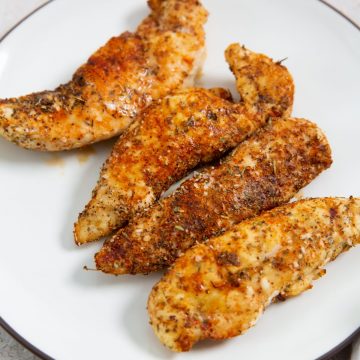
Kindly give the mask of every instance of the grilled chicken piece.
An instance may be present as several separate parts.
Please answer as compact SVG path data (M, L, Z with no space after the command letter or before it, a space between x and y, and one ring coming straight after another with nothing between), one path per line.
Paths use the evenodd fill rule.
M148 308L151 325L162 343L174 351L187 351L197 342L203 339L225 339L240 335L254 325L266 306L275 300L282 300L299 294L312 287L311 283L325 273L323 266L351 247L360 243L360 199L325 198L305 200L283 206L264 213L258 217L240 223L222 235L211 239L205 243L196 245L177 260L172 268L153 289L148 300Z
M226 230L240 221L287 202L300 190L331 164L331 151L325 136L315 124L302 119L276 119L240 145L218 165L206 168L180 186L171 196L164 198L140 216L135 218L112 238L105 242L101 250L95 256L97 268L107 273L122 274L148 273L169 266L183 252L196 243L201 242Z
M173 183L180 179L196 166L219 157L232 148L265 123L269 117L290 115L293 99L294 88L292 79L286 68L274 62L264 55L254 53L237 44L232 44L226 51L226 57L237 79L238 89L243 100L238 105L228 101L229 93L223 90L187 89L166 97L149 106L142 114L138 122L134 122L126 133L118 141L102 170L91 200L79 217L74 229L75 241L79 244L95 240L110 233L123 225L138 212L150 206Z
M207 12L197 0L150 0L151 13L140 25L135 33L126 32L119 36L111 39L89 58L88 62L78 69L70 82L57 88L53 91L46 91L10 99L0 100L0 134L9 140L25 148L46 151L66 150L80 147L115 136L123 132L139 113L154 99L158 99L176 88L192 85L195 75L200 69L203 60L205 35L203 26L207 18Z

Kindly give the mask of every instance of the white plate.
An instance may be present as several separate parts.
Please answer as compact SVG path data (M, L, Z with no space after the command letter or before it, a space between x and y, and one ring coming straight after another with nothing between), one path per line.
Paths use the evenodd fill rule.
M145 307L149 291L160 275L114 277L95 272L83 272L82 265L92 265L92 256L102 244L96 243L79 249L73 244L72 223L88 199L98 176L99 167L109 152L111 142L94 146L97 153L84 163L79 163L79 151L52 155L26 151L0 138L0 217L1 225L0 282L1 286L0 307L1 315L14 329L35 346L56 359L149 359L162 358L191 359L313 359L327 352L360 326L360 247L345 254L327 267L328 274L316 282L313 289L298 297L270 307L255 327L243 336L223 342L204 342L189 353L174 355L158 342L149 325ZM303 192L308 196L339 196L360 195L359 139L360 129L360 32L348 22L319 1L272 0L203 0L211 15L207 27L208 57L204 71L203 84L234 87L234 80L223 57L223 51L230 42L242 42L251 49L263 52L278 60L288 56L286 64L294 76L296 85L295 115L312 119L325 130L333 149L334 165L317 179ZM0 98L14 96L53 87L68 80L76 68L95 50L113 35L133 29L148 12L144 0L121 1L117 0L57 0L42 8L12 32L0 45Z

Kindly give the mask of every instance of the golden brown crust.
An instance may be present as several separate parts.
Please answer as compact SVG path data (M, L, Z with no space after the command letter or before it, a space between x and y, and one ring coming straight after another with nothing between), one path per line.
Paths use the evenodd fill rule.
M192 168L217 158L238 144L267 121L269 117L278 116L288 112L293 102L293 81L287 70L264 55L253 53L237 44L233 44L227 49L234 49L227 58L232 69L236 69L236 76L245 76L237 88L243 99L239 105L226 100L231 98L228 91L221 89L189 89L178 91L156 102L145 110L140 117L118 141L102 169L99 181L93 193L92 199L80 215L74 231L76 242L80 244L97 239L110 233L121 226L138 212L148 207L173 183L185 176ZM258 90L263 94L272 93L278 88L277 94L271 98L251 93ZM242 73L242 68L246 68L247 74ZM287 99L285 107L283 98Z
M206 168L182 184L177 191L167 198L161 200L147 211L132 220L111 239L105 242L103 248L95 255L97 268L105 272L114 274L133 273L148 273L168 266L183 252L197 242L201 242L228 229L233 225L264 210L270 209L288 201L300 190L331 164L331 153L329 145L324 135L316 125L303 119L277 119L241 144L219 165Z
M325 198L304 200L277 208L235 226L221 236L211 239L205 243L196 245L179 258L159 283L155 285L149 297L148 304L151 325L162 343L174 351L188 351L196 342L206 338L225 339L242 334L254 325L266 306L275 300L297 295L311 287L311 282L325 273L324 265L352 246L360 243L360 199Z
M0 135L25 148L47 151L66 150L79 147L118 135L123 132L134 119L153 99L157 99L179 87L191 85L195 74L199 69L204 46L205 36L203 26L207 17L207 12L197 0L168 0L152 3L154 11L142 22L135 33L126 32L119 36L111 39L89 58L88 62L78 69L69 83L60 86L53 91L46 91L16 98L0 100Z
M122 226L135 214L151 205L172 184L186 175L189 170L200 164L214 159L235 146L263 123L265 119L246 113L245 109L220 98L206 89L190 89L165 97L158 103L148 107L144 112L140 123L132 124L129 129L118 141L114 147L100 174L100 179L92 195L92 199L80 215L74 229L75 241L79 244L95 240L110 233L115 229Z
M290 117L292 110L294 90L294 84L288 70L279 62L274 62L265 55L253 53L239 44L233 43L225 50L225 56L231 70L235 76L237 89L241 89L241 95L242 101L248 104L253 104L253 110L259 112L271 112L273 117Z

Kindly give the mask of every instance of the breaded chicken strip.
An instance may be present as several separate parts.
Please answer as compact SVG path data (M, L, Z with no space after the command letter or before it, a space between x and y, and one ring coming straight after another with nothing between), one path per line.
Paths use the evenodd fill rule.
M260 216L243 222L233 227L221 236L211 239L205 243L196 245L177 260L172 268L153 289L149 297L148 304L151 325L162 343L174 351L188 351L197 342L203 339L227 339L242 334L255 324L267 305L277 299L282 300L299 294L312 287L311 283L325 273L323 266L351 247L360 243L360 199L324 198L305 200L283 206L264 213Z
M71 81L51 91L45 91L16 98L0 100L0 135L22 147L45 151L56 151L77 148L121 134L137 116L153 99L157 99L177 88L192 85L195 75L201 67L204 53L205 37L203 26L207 18L207 13L198 0L150 0L151 13L140 25L135 33L126 32L109 40L107 44L94 53L87 62L76 71Z
M161 200L142 215L135 218L112 238L105 242L103 248L95 255L97 268L107 273L122 274L148 273L168 266L189 247L227 230L236 223L287 202L300 190L331 164L331 153L329 145L323 133L315 124L303 119L277 119L241 144L217 166L206 168L184 183L170 196Z
M226 99L215 96L214 90L196 89L183 90L167 96L148 107L141 116L118 141L102 169L99 180L91 200L79 217L74 229L75 241L79 244L95 240L110 233L123 225L138 212L144 210L157 200L167 188L197 166L217 158L235 146L260 127L271 117L290 115L293 100L294 86L291 76L286 68L263 55L254 53L237 44L232 44L226 51L226 57L237 79L238 90L242 99L241 103L235 104L226 100L229 96L225 91L220 95Z

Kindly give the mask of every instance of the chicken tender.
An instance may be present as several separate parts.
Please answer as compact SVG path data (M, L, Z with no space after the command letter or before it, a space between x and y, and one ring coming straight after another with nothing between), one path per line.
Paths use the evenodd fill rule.
M351 247L360 243L360 199L329 198L305 200L283 206L264 213L258 217L243 222L233 227L222 235L211 239L205 243L196 245L177 260L172 268L153 289L148 299L148 309L151 324L160 341L173 351L188 351L197 342L206 338L217 339L227 339L242 334L255 324L267 305L274 301L297 295L312 287L311 283L325 273L323 266Z
M71 81L51 91L45 91L16 98L0 100L0 135L22 147L45 151L56 151L77 148L121 134L143 109L151 103L153 99L158 99L177 88L192 85L195 75L200 69L204 55L205 35L203 26L207 18L207 12L197 0L150 0L151 13L140 25L135 33L126 32L109 40L106 44L91 56L87 62L76 71Z
M218 158L227 151L233 148L266 122L272 116L287 116L291 111L293 100L294 86L291 76L285 67L273 61L264 55L251 52L238 44L232 44L226 51L226 59L237 78L238 90L242 99L241 103L235 104L228 101L229 93L223 90L186 89L167 96L148 107L142 114L138 122L134 122L129 129L118 141L102 169L99 180L91 200L79 217L74 229L75 241L79 244L99 239L122 226L137 213L152 205L169 186L183 177L192 169L199 165Z
M187 249L197 243L223 232L242 220L257 215L261 212L288 202L297 192L331 164L331 153L329 145L323 133L315 124L303 119L276 119L241 144L218 165L208 167L183 183L171 196L162 199L147 211L135 218L112 238L106 241L100 251L95 257L97 268L107 273L122 274L148 273L168 266Z

